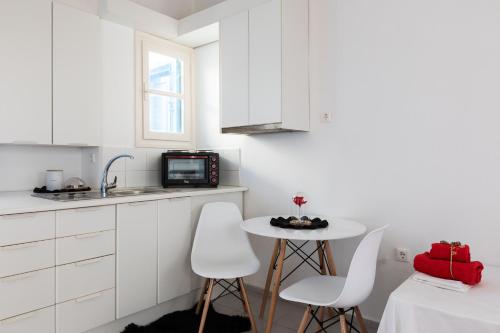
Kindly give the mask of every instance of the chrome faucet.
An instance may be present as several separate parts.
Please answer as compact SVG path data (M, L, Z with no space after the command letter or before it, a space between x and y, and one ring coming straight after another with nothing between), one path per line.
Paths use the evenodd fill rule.
M114 162L120 158L125 158L127 157L134 160L134 156L126 154L122 154L116 156L109 160L104 168L104 169L101 182L101 196L106 198L108 190L111 189L116 188L117 184L117 178L115 175L114 180L111 184L108 184L108 176L109 170L111 166Z

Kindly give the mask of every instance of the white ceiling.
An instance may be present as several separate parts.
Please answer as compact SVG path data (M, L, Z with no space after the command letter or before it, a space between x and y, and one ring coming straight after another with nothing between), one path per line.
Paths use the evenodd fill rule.
M164 14L177 19L181 19L194 13L212 6L224 1L225 0L132 0L133 2Z

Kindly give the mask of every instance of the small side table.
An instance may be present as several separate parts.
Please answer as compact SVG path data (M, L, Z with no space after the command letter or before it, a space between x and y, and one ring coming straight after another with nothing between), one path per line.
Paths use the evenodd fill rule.
M329 242L331 240L351 238L361 235L366 232L366 227L360 223L350 220L326 216L310 216L310 218L319 217L328 221L330 225L326 228L311 230L284 229L270 225L270 221L273 216L264 216L250 219L243 221L241 225L242 229L251 234L275 239L274 249L270 260L264 292L259 315L262 319L265 310L271 284L274 280L271 296L271 301L266 326L265 333L271 333L272 325L276 309L281 283L295 272L301 265L307 265L323 276L327 274L336 275L336 271L332 249ZM300 259L300 263L294 267L283 277L283 272L284 262L293 256L298 256ZM313 241L316 245L314 249L311 253L306 252L305 245ZM318 254L318 261L313 257ZM288 248L291 252L286 254ZM278 215L280 216L287 217L287 215ZM357 313L361 314L357 308Z

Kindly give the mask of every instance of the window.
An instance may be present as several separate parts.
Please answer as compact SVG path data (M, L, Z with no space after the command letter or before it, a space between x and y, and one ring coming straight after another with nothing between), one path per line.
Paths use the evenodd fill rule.
M136 144L140 147L194 148L193 131L193 121L191 105L191 67L192 49L143 33L136 33L137 91Z

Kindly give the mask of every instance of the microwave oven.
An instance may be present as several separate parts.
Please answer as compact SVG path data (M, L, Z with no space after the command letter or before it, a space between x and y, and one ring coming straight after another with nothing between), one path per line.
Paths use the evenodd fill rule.
M162 187L217 187L219 183L219 154L211 151L169 151L162 154L161 172L162 176Z

